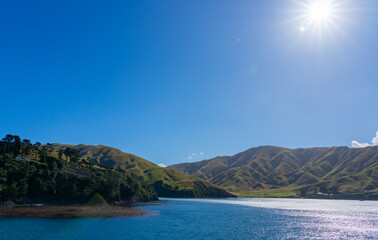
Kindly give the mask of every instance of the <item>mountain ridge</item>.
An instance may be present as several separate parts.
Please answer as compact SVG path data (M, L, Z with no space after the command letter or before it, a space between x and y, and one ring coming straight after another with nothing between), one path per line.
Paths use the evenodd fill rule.
M80 157L92 163L100 166L124 171L150 183L155 189L159 197L234 197L234 196L219 186L209 183L202 179L188 175L169 167L165 168L159 166L147 160L132 154L124 152L116 148L103 145L86 145L82 144L76 145L54 143L52 145L56 151L69 147L78 150L80 154Z
M206 180L212 183L223 187L229 191L240 196L261 196L262 193L273 192L277 193L280 189L288 192L287 196L296 196L307 195L306 191L318 194L320 192L327 194L357 194L365 191L372 192L376 192L378 184L378 145L360 149L343 146L300 148L295 149L265 145L266 146L254 147L231 156L221 156L197 162L175 164L170 166L180 171Z

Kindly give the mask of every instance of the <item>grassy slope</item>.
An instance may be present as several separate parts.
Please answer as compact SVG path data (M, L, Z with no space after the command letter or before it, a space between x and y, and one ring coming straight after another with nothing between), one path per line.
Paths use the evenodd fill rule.
M154 186L159 196L178 197L229 197L233 196L221 187L214 185L203 180L202 179L185 174L172 168L162 168L144 159L134 155L122 152L118 149L101 145L97 146L85 145L70 145L54 144L54 149L57 150L68 147L74 148L80 151L81 157L100 166L124 169L127 173L134 174L139 177L144 179Z
M350 196L373 195L378 195L378 147L372 147L357 149L353 149L345 147L290 149L270 146L256 147L230 157L218 157L208 160L192 163L183 163L170 166L181 171L207 180L225 188L231 192L240 196L281 197L312 195L318 191L329 193L337 193Z

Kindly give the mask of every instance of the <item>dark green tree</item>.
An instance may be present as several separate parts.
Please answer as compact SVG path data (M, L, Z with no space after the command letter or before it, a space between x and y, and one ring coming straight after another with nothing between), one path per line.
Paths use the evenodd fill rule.
M24 156L26 156L30 154L32 150L32 148L33 148L31 143L30 140L24 139L22 141L21 148L23 157Z
M64 153L64 150L62 149L61 148L58 152L58 159L61 160Z
M35 160L37 160L38 152L39 154L39 149L41 145L41 143L40 142L36 142L33 146L33 149L35 153Z
M66 148L64 151L64 153L66 157L66 161L68 161L68 157L70 157L71 153L71 148Z

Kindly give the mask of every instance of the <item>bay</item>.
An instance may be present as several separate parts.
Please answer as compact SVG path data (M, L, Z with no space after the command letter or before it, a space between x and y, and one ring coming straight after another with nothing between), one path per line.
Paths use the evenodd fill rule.
M30 218L6 218L0 219L0 240L24 239L48 240L53 239L101 239L105 240L136 239L378 239L378 201L326 200L300 199L260 199L256 198L226 199L180 199L162 198L159 203L141 205L139 208L150 211L151 215L134 217L102 218L56 219Z

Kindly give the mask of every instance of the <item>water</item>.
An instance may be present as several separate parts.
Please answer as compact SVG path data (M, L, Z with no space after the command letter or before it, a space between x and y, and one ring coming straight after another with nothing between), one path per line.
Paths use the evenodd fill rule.
M40 219L36 218L10 219L0 219L0 240L23 239L49 240L58 239L100 239L104 240L145 239L359 239L378 239L378 202L372 201L325 200L293 199L163 199L163 204L141 206L144 210L152 211L153 215L127 218L113 218L105 219L97 218L75 219Z

